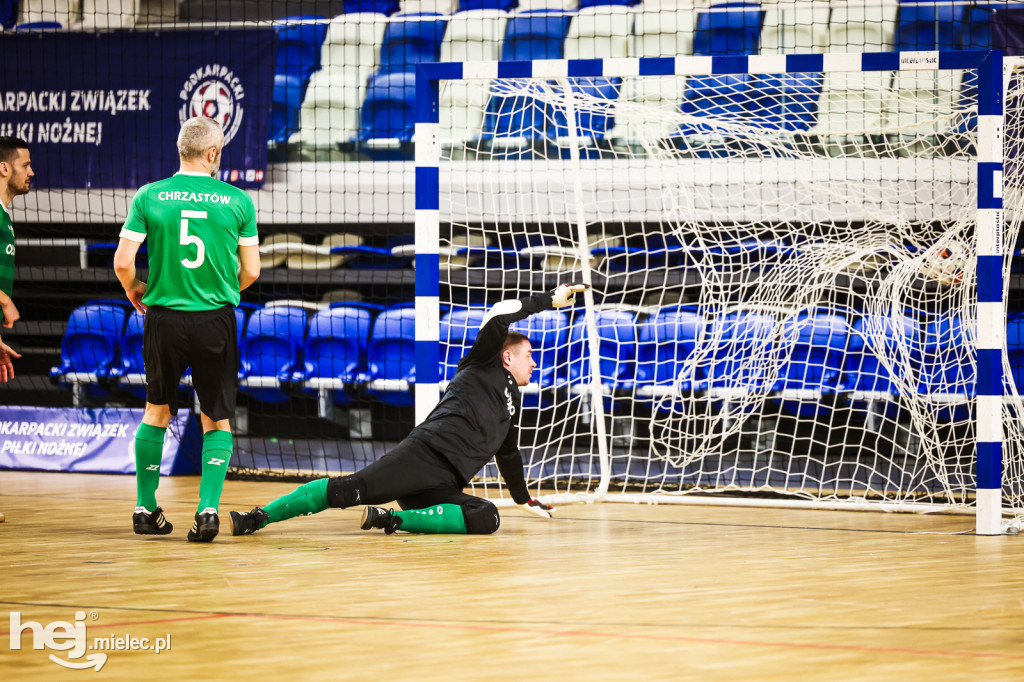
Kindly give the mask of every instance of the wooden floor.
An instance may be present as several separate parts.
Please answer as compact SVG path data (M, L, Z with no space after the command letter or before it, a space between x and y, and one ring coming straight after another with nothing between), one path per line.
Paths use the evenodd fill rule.
M224 535L208 546L185 542L197 496L198 478L163 479L158 498L176 529L170 537L135 537L129 523L135 495L133 477L0 472L0 593L0 611L19 612L21 622L73 621L81 610L89 644L99 637L171 638L169 651L109 651L101 672L62 669L49 655L69 660L73 651L33 650L31 629L23 631L20 650L10 650L10 623L0 622L0 679L322 680L910 680L1021 680L1024 674L1024 537L978 537L971 534L972 518L612 504L564 506L553 523L506 510L498 533L488 537L395 535L359 531L360 510L329 511L279 524L247 538ZM227 481L221 510L248 509L291 489L292 484Z

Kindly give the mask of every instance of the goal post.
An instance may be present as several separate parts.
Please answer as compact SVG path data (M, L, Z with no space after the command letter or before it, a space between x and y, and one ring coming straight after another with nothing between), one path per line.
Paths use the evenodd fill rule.
M1004 510L1019 506L1019 480L1004 490L1003 457L1021 455L1005 404L1016 391L1004 376L1009 260L1003 221L1003 58L1000 52L892 52L419 64L417 68L415 146L416 420L421 421L437 402L455 362L471 341L473 311L577 277L593 286L581 311L521 324L548 365L524 391L523 446L530 484L556 500L677 502L694 493L753 494L820 507L974 512L979 534L1000 534ZM484 495L503 497L491 465L474 485ZM456 126L447 121L453 107L463 107ZM467 120L480 122L473 135L464 135Z

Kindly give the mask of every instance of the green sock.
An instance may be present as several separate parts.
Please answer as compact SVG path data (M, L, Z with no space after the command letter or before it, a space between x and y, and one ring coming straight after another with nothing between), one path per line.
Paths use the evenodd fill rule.
M436 534L466 534L467 532L462 510L460 506L452 504L440 504L425 509L417 510L396 511L392 513L402 520L399 530L413 533Z
M135 451L137 494L137 506L145 507L150 512L155 511L157 504L155 494L160 482L160 465L166 428L161 428L142 423L138 427L134 442Z
M203 437L202 460L202 468L199 503L197 509L197 514L208 508L218 509L225 478L233 448L233 435L227 431L213 430L205 433Z
M290 493L276 499L263 508L268 515L270 522L277 522L298 516L315 514L328 508L326 494L329 478L324 478L301 485Z

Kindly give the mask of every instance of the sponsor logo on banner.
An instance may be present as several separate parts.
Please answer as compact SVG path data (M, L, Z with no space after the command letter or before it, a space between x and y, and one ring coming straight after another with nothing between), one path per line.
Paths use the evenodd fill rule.
M183 102L179 110L179 122L182 124L191 117L204 116L214 119L220 124L224 132L226 145L230 142L237 132L241 124L244 112L241 103L245 96L245 90L239 78L227 67L217 64L206 64L193 71L183 85L179 97Z

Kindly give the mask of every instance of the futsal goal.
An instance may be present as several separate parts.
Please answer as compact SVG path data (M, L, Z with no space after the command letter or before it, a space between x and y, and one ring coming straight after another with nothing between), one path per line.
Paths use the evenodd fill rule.
M582 306L538 315L517 324L531 339L538 368L525 390L520 442L531 488L553 501L705 502L976 513L979 534L996 534L1022 510L1022 409L1006 340L1011 257L1018 231L1016 212L1003 222L1004 184L1011 208L1020 202L1018 82L998 52L885 53L422 64L417 71L416 177L417 421L430 411L474 336L484 310L495 302L582 280L592 286ZM492 464L473 483L476 494L506 498Z

